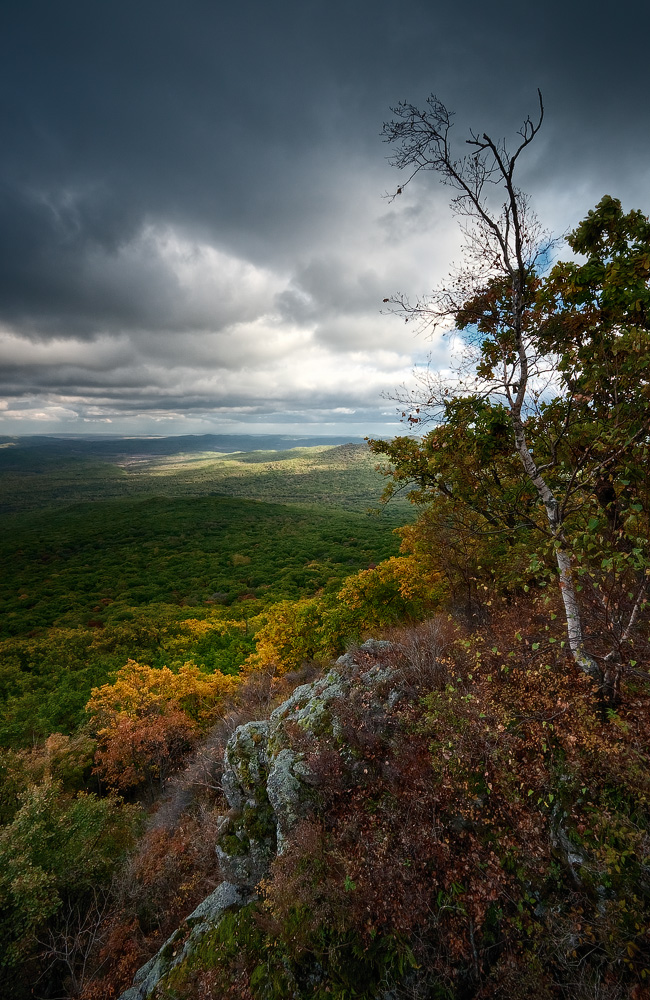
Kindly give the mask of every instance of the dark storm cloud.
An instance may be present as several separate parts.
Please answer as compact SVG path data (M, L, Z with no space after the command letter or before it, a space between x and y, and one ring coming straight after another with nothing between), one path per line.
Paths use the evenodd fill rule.
M402 202L389 207L379 196L398 182L377 135L391 105L404 98L421 104L432 90L458 112L458 138L463 140L467 125L509 134L535 106L536 87L543 89L548 119L521 176L550 225L563 230L576 222L606 190L648 211L649 149L646 42L649 16L639 4L608 8L555 2L544 5L418 2L291 0L285 3L148 0L96 4L81 0L4 0L0 41L0 323L5 329L5 390L14 395L60 392L90 398L104 386L144 406L149 386L176 379L176 390L165 397L171 409L218 406L219 390L193 395L189 386L212 369L216 381L234 377L221 396L236 406L235 375L240 374L241 400L267 399L269 375L287 380L282 406L317 404L315 373L335 371L338 357L349 367L353 352L389 352L359 361L379 374L366 383L379 393L415 350L391 320L378 316L382 297L394 291L423 292L439 276L454 245L446 208L447 192L424 177ZM329 406L349 407L351 390L323 390Z

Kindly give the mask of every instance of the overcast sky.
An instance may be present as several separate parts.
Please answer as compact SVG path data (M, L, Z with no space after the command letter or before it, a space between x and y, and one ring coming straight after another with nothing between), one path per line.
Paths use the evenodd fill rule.
M649 13L646 3L624 1L606 6L569 0L540 4L398 0L237 0L2 0L0 19L0 433L142 433L263 432L331 434L391 433L397 429L394 404L383 398L430 354L444 364L445 345L419 336L396 317L381 314L383 298L397 292L425 294L457 259L459 238L447 206L450 191L423 174L392 204L382 196L401 180L380 138L382 123L401 99L422 105L432 91L457 113L455 131L461 141L469 127L510 136L536 107L536 88L543 90L547 118L519 177L545 225L560 233L575 225L605 192L621 198L625 207L650 211Z

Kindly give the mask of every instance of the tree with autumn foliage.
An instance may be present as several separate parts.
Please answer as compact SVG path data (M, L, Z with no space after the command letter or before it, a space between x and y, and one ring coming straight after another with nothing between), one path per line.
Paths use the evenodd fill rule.
M647 468L650 415L650 222L641 212L624 213L619 201L606 196L567 240L572 249L586 258L586 263L557 264L548 275L543 274L554 242L544 233L514 179L518 163L540 129L544 111L540 94L539 117L525 120L513 150L486 134L470 133L468 155L456 157L451 146L452 114L433 96L424 111L405 103L394 109L397 118L384 126L385 140L397 146L393 164L410 170L407 184L422 170L434 170L456 193L451 206L462 219L466 240L464 262L445 286L413 304L402 294L391 300L394 311L436 330L442 323L458 332L456 363L452 377L428 370L420 375L416 388L397 397L412 425L433 417L439 425L419 442L407 437L371 442L371 449L392 459L395 481L415 484L414 499L432 499L446 508L447 525L473 526L477 535L527 551L528 575L539 579L552 573L559 585L566 620L567 642L576 664L614 694L622 665L633 655L633 635L648 606L647 579L649 574ZM499 207L491 196L498 188L504 197Z
M359 640L363 635L408 620L418 620L423 616L425 608L435 606L443 594L442 575L434 570L428 571L410 550L410 538L401 544L405 555L390 558L348 577L338 593L293 602L285 601L276 603L261 618L262 622L256 635L256 651L246 659L245 671L273 668L279 675L298 668L304 663L315 660L326 661L342 652L348 643Z
M176 769L202 729L215 719L224 700L233 694L237 685L236 677L219 673L205 674L194 663L186 663L175 674L167 667L155 668L129 660L116 676L115 682L93 689L87 708L96 730L99 745L95 755L95 771L110 788L121 791L146 787L152 797L156 788L162 788L169 775Z

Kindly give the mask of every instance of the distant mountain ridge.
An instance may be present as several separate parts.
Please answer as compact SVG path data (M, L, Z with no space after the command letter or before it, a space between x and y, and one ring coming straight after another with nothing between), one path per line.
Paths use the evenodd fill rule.
M258 450L279 451L297 448L347 444L364 442L362 437L339 436L318 436L227 434L205 434L201 435L179 435L164 437L135 436L49 435L9 436L0 434L0 465L13 464L12 455L16 455L16 449L38 450L44 455L65 455L71 457L103 457L130 454L170 455L174 454L211 451L225 453L249 452Z

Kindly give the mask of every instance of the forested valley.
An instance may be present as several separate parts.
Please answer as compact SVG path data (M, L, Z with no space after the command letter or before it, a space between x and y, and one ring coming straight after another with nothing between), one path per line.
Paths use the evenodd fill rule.
M4 514L2 538L2 690L5 707L0 725L3 745L19 748L42 740L55 730L70 734L81 724L91 688L103 682L130 657L156 667L194 661L206 669L234 673L254 650L263 612L271 606L304 600L304 615L317 595L336 595L345 578L395 553L400 544L392 533L400 514L377 511L382 483L364 446L356 445L228 456L175 456L175 468L168 459L133 464L130 458L102 464L67 454L61 443L44 451L9 442L0 451L7 508L10 494L30 510ZM82 495L90 485L93 498L70 505L68 489Z
M615 640L622 653L615 694L574 662L567 640L561 597L554 579L553 551L530 520L513 535L485 525L498 504L522 502L500 412L472 405L451 410L446 424L426 433L380 442L223 454L203 450L155 456L141 440L138 455L76 453L74 444L7 439L0 450L4 471L0 758L2 990L7 997L116 997L130 988L136 970L183 930L185 917L235 878L261 844L270 858L265 879L216 920L179 965L172 946L150 994L159 997L320 997L433 996L612 997L646 997L649 922L648 643L645 607L624 638L595 603L593 566L606 569L610 602L625 605L630 565L646 560L649 510L643 460L614 485L623 531L635 541L616 564L621 534L608 535L608 514L576 507L571 524L581 537L587 638L604 658ZM266 788L255 786L249 753L231 742L258 729L274 709L280 712L281 753L292 753L309 804L279 854ZM224 752L251 796L242 813L225 801ZM338 667L345 689L325 671L347 649ZM284 722L293 692L306 692Z

